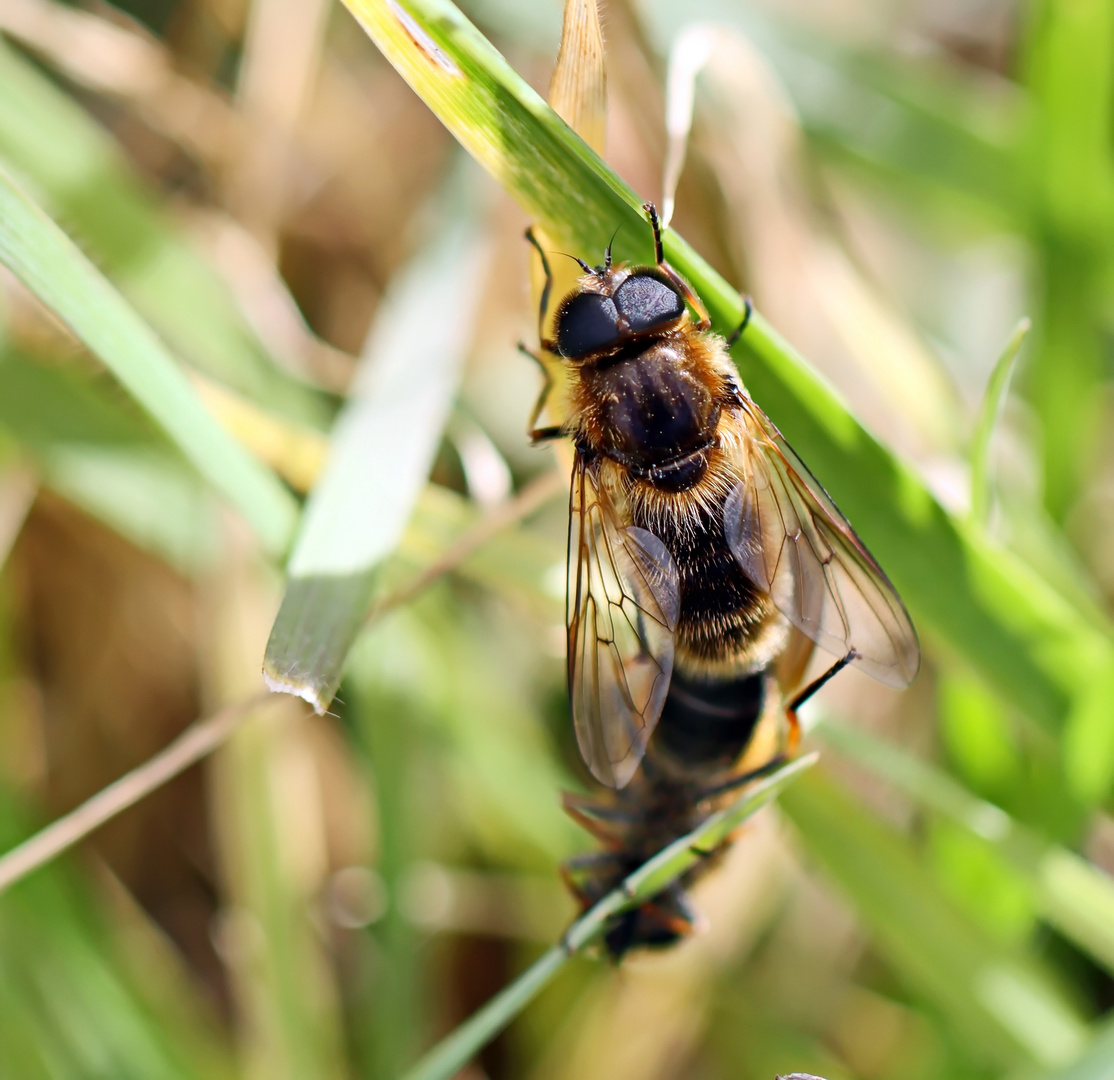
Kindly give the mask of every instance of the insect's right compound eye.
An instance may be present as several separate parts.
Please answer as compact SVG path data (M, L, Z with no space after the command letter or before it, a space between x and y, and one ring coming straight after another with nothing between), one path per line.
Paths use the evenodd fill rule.
M685 307L683 299L676 289L661 280L657 272L636 272L626 279L615 292L615 303L629 324L631 331L638 333L675 322L684 315Z
M592 293L579 293L564 306L559 316L557 331L557 343L560 354L567 358L580 358L615 345L619 337L618 314L615 304L610 298Z

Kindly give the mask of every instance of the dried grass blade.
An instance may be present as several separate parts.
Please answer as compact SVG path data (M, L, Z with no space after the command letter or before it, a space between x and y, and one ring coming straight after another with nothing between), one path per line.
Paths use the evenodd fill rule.
M560 49L551 79L548 95L549 106L598 154L603 155L606 135L607 97L605 50L597 0L566 0L564 11Z
M377 566L397 547L426 481L446 421L471 331L485 254L469 215L444 228L397 282L382 306L368 341L350 401L340 415L332 436L329 462L311 494L288 569L290 578L265 651L264 676L272 690L302 697L320 713L326 711L340 682L348 652L368 614Z

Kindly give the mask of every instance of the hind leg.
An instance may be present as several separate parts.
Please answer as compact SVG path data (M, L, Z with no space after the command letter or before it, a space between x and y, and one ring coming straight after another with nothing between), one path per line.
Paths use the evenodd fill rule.
M787 742L787 752L790 756L795 752L800 740L800 724L797 711L831 679L850 663L858 658L858 654L853 648L795 696L790 702L786 710L789 727Z

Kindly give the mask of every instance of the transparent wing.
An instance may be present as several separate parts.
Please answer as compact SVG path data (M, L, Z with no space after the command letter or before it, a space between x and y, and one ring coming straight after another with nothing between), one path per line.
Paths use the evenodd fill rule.
M916 632L896 591L834 503L761 409L746 397L742 406L748 435L743 460L737 463L741 477L725 504L725 535L734 556L754 583L769 592L776 606L794 625L826 651L840 657L853 650L858 654L852 663L886 685L902 689L914 679L921 659Z
M574 463L571 494L567 613L569 686L572 715L581 754L594 776L606 785L623 788L635 772L663 707L672 672L675 629L680 607L678 572L669 551L657 537L642 528L622 525L606 492L598 489L592 472L578 453Z

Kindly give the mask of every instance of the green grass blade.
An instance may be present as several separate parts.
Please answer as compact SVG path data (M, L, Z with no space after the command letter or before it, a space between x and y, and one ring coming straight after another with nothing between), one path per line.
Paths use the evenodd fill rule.
M996 76L989 77L973 66L965 71L950 69L944 77L938 67L902 62L889 55L844 48L796 33L791 41L773 38L769 52L801 115L803 127L822 153L874 175L923 209L956 215L978 227L1025 227L1032 213L1031 194L1017 160L1029 117L1023 95L1012 91Z
M1100 805L1114 781L1114 726L1110 722L1111 702L1114 698L1114 653L1108 652L1103 655L1096 655L1089 670L1086 685L1082 687L1064 734L1062 746L1065 774L1074 795L1088 805Z
M614 915L647 901L701 860L700 851L708 851L724 841L740 824L776 797L791 782L814 765L818 755L812 754L794 761L749 788L739 799L654 856L572 925L560 944L548 950L527 970L454 1031L405 1074L403 1080L448 1080L459 1072L484 1045L498 1034L551 980L569 959L601 935Z
M817 733L832 749L869 768L880 779L896 786L922 804L949 818L975 835L994 844L1030 882L1042 918L1114 975L1114 884L1110 877L1067 848L1044 841L996 806L976 796L946 774L896 748L843 724L827 723Z
M275 476L252 457L220 426L202 404L185 375L152 330L69 239L14 183L7 174L0 170L0 259L49 309L57 315L108 368L215 489L242 512L270 553L281 554L290 540L296 516L296 503Z
M476 1053L504 1029L562 969L570 957L570 953L560 944L549 949L523 973L456 1029L403 1076L403 1080L448 1080L462 1070Z
M736 348L743 376L753 394L817 473L896 583L923 632L966 656L1006 698L1052 729L1063 724L1087 672L1085 658L1110 649L1109 627L1094 628L1073 606L1019 560L944 511L918 479L864 430L831 391L759 315ZM650 233L639 207L641 200L550 110L450 2L434 0L349 0L348 6L382 51L465 147L497 178L567 251L597 259L617 227L616 256L644 261L652 257ZM672 231L665 236L666 255L697 289L721 331L736 326L743 310L737 293Z
M397 547L426 482L456 388L482 280L480 245L470 214L462 214L437 232L433 242L395 284L381 306L350 401L337 420L328 467L310 497L289 565L290 578L268 642L264 664L265 676L271 688L303 697L319 712L326 710L339 685L348 652L367 615L377 567Z
M182 971L166 966L173 948L148 924L143 929L158 938L158 948L143 951L121 933L104 907L103 888L76 879L64 865L54 864L4 894L0 905L0 1043L0 1073L6 1077L157 1076L173 1080L230 1080L235 1074L231 1053L197 999L184 992L190 985ZM6 791L0 794L0 846L8 848L29 831L27 822Z
M1044 969L985 935L943 896L932 873L920 864L909 841L868 815L826 778L815 774L786 792L781 804L800 831L815 858L852 899L859 915L871 929L874 942L899 974L938 1008L975 1058L1004 1067L1029 1063L1053 1068L1074 1060L1086 1044L1086 1028Z
M240 725L213 759L210 784L216 800L214 811L226 882L226 911L236 913L227 923L230 939L245 950L228 964L237 1006L253 1017L253 1023L240 1031L247 1074L262 1077L312 1077L316 1080L340 1080L345 1074L336 988L325 941L313 921L313 904L326 882L320 822L313 801L303 799L287 763L310 758L306 733L289 714L285 725L257 712ZM254 949L244 949L242 935L255 932L259 937Z
M970 452L971 482L971 518L979 526L986 527L990 507L991 487L989 453L991 440L1009 383L1015 360L1021 347L1031 328L1030 319L1024 318L1018 324L997 361L990 377L975 425Z
M12 436L33 461L41 482L143 549L189 575L210 561L214 550L215 500L204 482L156 430L133 411L128 400L106 392L107 387L71 368L36 363L17 352L0 349L0 428Z
M1063 521L1078 495L1104 423L1101 402L1107 375L1105 338L1108 309L1109 236L1114 225L1114 191L1110 163L1111 91L1114 86L1114 7L1097 1L1070 6L1044 0L1027 9L1019 47L1021 74L1028 88L1033 123L1017 170L1028 177L1035 197L1032 237L1041 258L1043 309L1037 311L1040 340L1026 371L1029 399L1042 424L1042 493L1046 505L1055 519Z

